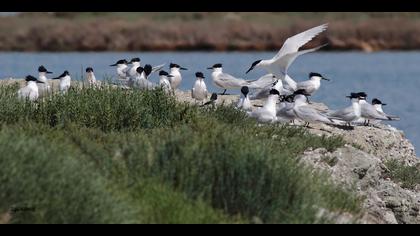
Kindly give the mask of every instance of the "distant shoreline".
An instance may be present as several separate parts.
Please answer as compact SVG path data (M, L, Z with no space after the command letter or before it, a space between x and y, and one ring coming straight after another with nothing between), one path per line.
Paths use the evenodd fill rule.
M81 16L76 14L62 16L33 14L18 16L3 17L0 22L0 51L7 52L81 52L180 51L184 52L195 51L214 51L218 52L245 51L274 51L279 49L287 38L314 26L324 23L329 21L329 29L304 46L312 47L327 43L329 44L321 50L326 51L363 51L367 52L384 51L405 51L420 50L420 15L408 16L396 13L386 17L359 13L345 16L322 13L317 17L303 13L278 14L270 13L265 14L253 13L202 13L198 14L186 13L179 13L168 16L163 13L156 13L152 15L144 13L136 15L122 16L108 15Z

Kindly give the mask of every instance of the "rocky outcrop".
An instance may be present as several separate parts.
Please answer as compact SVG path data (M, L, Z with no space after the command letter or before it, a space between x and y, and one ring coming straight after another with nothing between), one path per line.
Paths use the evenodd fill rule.
M314 150L310 149L302 154L301 161L312 166L316 169L324 171L330 175L332 181L349 189L356 192L363 200L362 207L363 211L361 217L342 214L333 216L337 223L353 223L355 218L357 223L420 223L420 184L411 188L404 188L402 183L392 178L391 171L386 165L387 161L396 160L404 165L420 167L420 160L416 156L414 147L406 138L403 132L389 125L380 123L370 127L360 126L351 129L321 124L311 124L307 131L316 135L341 136L347 145L332 152L322 148ZM191 97L190 91L176 91L176 97L180 102L196 103ZM238 95L218 96L216 104L231 104L238 100ZM16 82L15 80L5 80L1 84L8 84ZM324 104L314 104L319 109L325 109ZM334 215L329 212L320 212L320 214ZM261 104L261 101L256 101L255 104Z

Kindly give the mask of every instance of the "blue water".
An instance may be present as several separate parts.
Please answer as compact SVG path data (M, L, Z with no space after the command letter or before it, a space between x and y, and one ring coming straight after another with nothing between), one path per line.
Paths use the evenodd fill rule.
M291 67L289 72L292 78L299 81L307 79L309 72L319 72L333 81L323 83L320 90L313 96L312 100L323 102L333 109L347 106L350 102L344 97L352 91L367 91L369 100L376 97L389 105L384 107L387 113L401 116L401 121L391 123L396 127L403 130L416 147L420 147L420 124L417 116L420 112L420 106L416 104L420 99L420 52L381 52L368 54L359 52L319 52L305 55L297 59ZM264 74L262 70L258 69L246 75L245 72L253 61L272 57L275 52L235 52L223 53L193 52L161 52L157 53L151 52L137 52L133 53L0 53L0 78L13 77L22 77L28 74L37 75L37 67L42 64L55 73L52 75L58 75L68 69L74 78L80 77L82 68L93 66L97 78L114 76L114 67L108 67L119 59L126 58L141 57L143 66L145 62L153 65L174 62L190 69L183 74L183 82L181 89L186 90L190 89L194 80L194 73L201 70L208 78L208 86L210 91L221 91L212 86L210 72L206 68L216 63L223 63L225 72L247 79L255 79ZM157 77L155 74L150 80L157 81Z

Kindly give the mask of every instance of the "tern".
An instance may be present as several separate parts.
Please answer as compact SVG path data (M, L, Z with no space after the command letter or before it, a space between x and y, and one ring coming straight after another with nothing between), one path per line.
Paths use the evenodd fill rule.
M69 73L66 69L59 77L53 78L53 80L61 79L60 80L59 88L60 92L65 93L68 91L71 85L71 78Z
M206 85L204 81L205 78L202 72L196 72L195 77L196 75L196 80L192 89L191 94L192 98L193 98L197 101L202 101L206 99L207 99L208 93Z
M27 99L30 101L34 101L38 99L39 95L39 90L37 84L38 83L44 83L44 82L30 75L28 75L27 77L26 75L25 81L27 81L27 85L24 87L19 89L17 93L19 98L22 99Z
M182 81L182 76L180 72L180 70L187 70L187 68L182 67L177 64L171 63L170 64L170 75L172 75L171 79L170 77L170 82L171 86L174 91L178 88Z
M240 88L244 86L248 86L249 85L249 81L237 78L229 74L223 72L222 65L223 64L218 63L206 69L211 69L213 70L212 74L212 78L215 85L225 90L223 92L221 95L225 95L228 88L229 89L236 89Z
M38 75L38 80L44 83L39 83L37 84L39 93L39 97L43 97L47 95L51 92L51 87L46 76L46 74L52 74L52 72L48 71L42 64L38 69L39 77Z
M270 73L274 74L277 78L281 79L285 82L291 87L293 91L297 91L297 83L291 78L287 74L289 67L298 56L311 52L315 51L325 46L326 44L320 46L315 48L299 51L299 47L300 48L311 40L316 36L327 29L328 24L325 24L315 27L291 37L286 40L282 47L279 51L273 58L265 60L258 60L253 62L251 66L246 73L247 73L254 69L254 68L261 67L265 69Z
M250 89L246 86L245 86L241 88L241 91L242 95L238 102L236 107L245 111L252 111L252 105L248 96L249 90Z
M279 91L272 89L271 91L270 89L270 94L266 102L263 107L261 107L256 110L251 112L247 112L248 117L249 116L257 119L257 121L264 123L271 123L278 122L278 119L276 113L276 103L279 97Z

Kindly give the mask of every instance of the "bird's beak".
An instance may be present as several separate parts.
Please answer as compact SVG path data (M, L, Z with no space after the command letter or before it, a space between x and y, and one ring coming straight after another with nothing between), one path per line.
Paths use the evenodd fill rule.
M127 64L133 64L133 62L129 61L131 62L127 62Z
M168 78L174 77L175 76L168 74L170 75L167 75Z
M187 68L181 67L180 66L180 70L189 70Z
M117 64L111 64L113 65L109 65L112 66L117 66Z
M324 77L320 77L324 80L330 81L330 79Z
M46 73L48 74L52 74L54 72L47 71Z
M210 69L208 70L213 69L213 67L209 67L206 69Z
M38 80L35 82L40 83L45 83L43 82Z
M254 66L251 66L246 72L246 74L250 72L250 71L254 69Z
M351 98L351 96L346 96L346 98Z
M380 104L383 106L388 105L386 104Z

